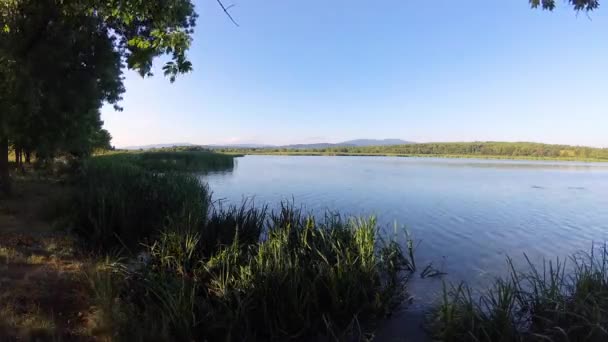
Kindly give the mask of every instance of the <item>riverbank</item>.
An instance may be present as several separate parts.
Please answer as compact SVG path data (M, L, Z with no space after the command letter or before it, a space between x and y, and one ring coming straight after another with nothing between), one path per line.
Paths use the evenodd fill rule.
M387 153L355 153L333 152L311 152L287 151L283 152L265 151L255 150L257 151L247 151L243 150L238 152L222 151L222 153L236 156L251 155L265 155L288 156L349 156L372 157L389 157L412 158L419 158L474 159L503 160L519 160L542 161L586 162L608 163L608 159L590 158L562 157L539 157L517 156L483 155L444 154L409 154Z
M408 275L417 272L412 250L409 254L396 242L381 236L374 218L350 218L328 213L324 218L311 216L285 202L279 211L272 211L245 203L240 206L223 207L213 201L206 186L190 173L176 170L174 160L182 160L184 155L174 154L153 156L154 163L143 162L151 159L116 154L87 160L52 187L36 182L37 176L23 176L16 184L15 197L2 199L3 212L0 248L7 267L3 273L16 275L3 278L2 286L29 289L40 295L32 296L25 305L22 291L4 291L0 315L0 331L5 337L18 339L123 340L190 340L219 339L237 340L296 339L362 339L373 334L374 326L405 299ZM34 195L58 207L33 231L22 218L30 216ZM71 241L69 247L57 247L59 237ZM201 155L199 159L214 160L223 156ZM433 276L434 268L425 268L425 276ZM68 194L60 199L48 197L58 193ZM58 263L71 271L55 267ZM66 296L55 295L58 289Z
M591 161L604 162L608 161L608 148L598 148L582 146L559 145L525 142L453 142L449 143L415 143L400 145L372 146L354 146L350 145L342 146L327 144L327 147L286 146L281 147L247 148L233 148L227 147L215 149L223 153L294 155L326 155L349 156L380 156L458 158L493 159L551 160L576 161L592 162Z
M7 266L3 286L17 290L5 292L0 321L5 323L5 335L25 339L34 337L77 340L170 339L183 341L225 338L229 340L360 340L373 338L376 327L403 303L401 317L407 314L410 279L442 277L442 272L417 260L415 249L418 245L409 235L382 233L374 217L343 217L332 212L309 215L288 202L274 211L249 204L223 206L212 200L209 189L190 173L179 170L181 155L166 154L150 157L154 164L119 155L87 160L70 175L60 178L25 177L17 183L15 199L3 199L0 227L8 232L0 240ZM571 279L556 265L557 272L533 273L535 264L497 281L489 294L456 284L453 288L447 285L441 301L429 313L429 333L438 341L467 341L470 335L481 341L494 341L499 336L508 336L507 340L532 341L541 335L556 339L561 328L571 338L593 333L600 340L606 337L598 327L606 326L604 313L608 286L605 250L594 258L584 259ZM551 312L550 327L537 322ZM537 290L528 292L528 281L538 285ZM199 156L202 161L226 156ZM25 300L23 289L35 294ZM411 336L404 330L404 340ZM15 239L15 231L23 234Z

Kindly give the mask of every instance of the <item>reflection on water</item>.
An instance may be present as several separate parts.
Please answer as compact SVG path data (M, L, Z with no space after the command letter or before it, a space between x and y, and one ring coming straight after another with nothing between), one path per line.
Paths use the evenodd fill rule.
M239 159L233 171L202 176L209 184L215 198L224 198L230 202L239 202L244 198L254 197L257 204L275 206L282 200L294 200L311 211L320 212L327 209L355 215L375 215L387 232L392 232L395 221L408 228L421 243L417 251L418 264L432 262L448 273L447 280L454 281L464 280L477 285L485 284L506 270L505 258L509 255L522 265L524 252L533 260L540 260L544 257L565 256L581 249L588 249L593 241L602 242L608 238L608 165L599 163L421 158L370 157L247 156ZM411 291L415 299L410 310L423 309L441 289L441 280L415 278L411 284Z

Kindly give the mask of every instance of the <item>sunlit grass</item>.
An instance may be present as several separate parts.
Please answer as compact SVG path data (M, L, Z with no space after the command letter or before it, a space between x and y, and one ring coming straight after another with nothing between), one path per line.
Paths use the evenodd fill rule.
M53 340L56 336L56 325L51 317L46 317L42 311L37 307L19 309L14 303L0 303L0 336L14 336L21 340L29 340L33 341L44 340Z
M0 261L1 261L7 264L11 262L14 262L16 256L20 255L19 254L14 248L2 247L0 247Z

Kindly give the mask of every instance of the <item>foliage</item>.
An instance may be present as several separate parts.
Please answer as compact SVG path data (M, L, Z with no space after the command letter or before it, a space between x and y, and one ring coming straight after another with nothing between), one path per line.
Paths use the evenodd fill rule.
M152 152L119 152L97 156L96 159L101 160L105 160L136 165L148 171L155 171L159 172L172 171L197 172L216 171L231 170L234 166L234 156L230 155L215 153L208 151L196 151L171 152L163 150Z
M7 148L6 139L19 151L36 152L39 158L49 157L59 150L80 156L88 154L93 148L108 145L110 135L103 131L99 111L103 103L114 104L117 109L123 91L123 71L125 67L139 72L142 76L151 74L153 60L160 55L169 55L169 60L162 69L172 82L178 74L190 71L193 67L186 57L196 19L193 3L189 0L145 1L88 0L3 0L0 5L0 88L3 95L0 101L0 137L2 150ZM6 163L2 163L2 183L8 182Z
M367 146L363 147L349 146L314 149L254 148L247 149L237 148L224 148L216 150L219 152L244 154L253 153L267 154L280 153L313 153L335 155L390 155L413 156L419 155L438 156L465 156L480 157L545 158L571 160L576 159L583 159L608 160L608 148L597 148L578 146L544 144L540 143L518 142L472 142L468 143L427 143L385 146Z
M386 316L404 297L409 262L397 244L385 243L380 239L375 219L347 219L331 214L320 220L303 214L292 206L284 206L281 210L266 217L264 209L243 208L231 214L217 215L213 226L225 228L207 231L208 225L201 225L199 230L175 226L168 227L148 249L149 261L125 276L120 302L127 312L126 317L138 317L137 324L126 321L117 329L125 339L221 340L290 340L363 338L376 320ZM266 228L257 230L245 229L234 220L235 216L248 219L252 226L264 222ZM210 239L218 244L209 245L204 238L217 233L223 236L225 231L232 232L234 236L222 243L220 236ZM251 232L251 238L241 239L243 231Z
M407 255L395 241L381 239L375 219L345 218L331 212L321 217L306 215L292 205L284 204L279 211L269 212L265 207L257 208L250 201L238 206L223 206L219 203L211 204L206 187L188 173L167 172L164 166L151 169L139 165L150 165L144 153L117 153L89 159L81 170L74 209L76 230L87 244L107 252L123 245L138 253L138 262L107 261L90 270L87 274L96 306L94 329L98 335L127 340L271 340L328 338L333 339L362 338L374 328L374 322L386 316L404 299L407 279L414 270L413 249ZM164 152L157 155L162 159L193 154L212 159L211 152Z
M568 0L568 3L577 11L585 11L589 12L599 8L599 0ZM549 10L554 10L556 7L556 0L529 0L529 2L533 8L537 8L541 7L542 9Z
M86 161L77 182L78 191L73 205L73 226L77 234L84 238L90 245L107 248L125 246L130 248L136 247L142 239L154 235L170 220L195 222L204 220L209 202L208 189L193 175L182 173L155 173L134 164L110 158L99 157Z
M598 249L592 248L591 253L573 255L570 259L572 266L572 274L568 274L567 262L558 259L554 262L544 262L540 270L528 260L529 269L524 272L516 271L510 259L511 275L505 279L497 279L492 288L478 296L467 286L463 284L444 290L443 299L436 311L431 326L435 339L443 341L606 341L608 337L606 329L608 325L608 251L606 244Z

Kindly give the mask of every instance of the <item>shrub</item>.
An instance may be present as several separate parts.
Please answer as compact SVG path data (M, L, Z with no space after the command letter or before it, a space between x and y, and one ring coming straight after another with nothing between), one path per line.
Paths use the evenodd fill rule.
M375 219L345 219L335 215L327 215L321 220L303 214L291 206L284 206L281 211L265 220L265 210L251 207L229 208L227 212L217 211L211 225L202 225L200 231L169 228L162 233L157 241L149 247L149 261L130 275L123 300L139 310L134 316L154 318L137 324L150 324L149 332L163 325L167 337L184 340L269 340L362 337L375 321L387 315L405 297L405 287L411 263L396 244L386 244L381 241ZM204 231L210 228L219 231L218 227L232 228L233 237L229 239ZM215 236L216 245L205 243L204 235ZM261 231L261 238L253 239Z
M109 159L101 159L93 158L84 165L76 187L73 215L73 226L77 234L90 245L103 248L124 247L132 248L145 238L155 234L168 222L184 222L196 226L205 220L209 202L208 189L195 176L183 173L153 173L130 163Z

